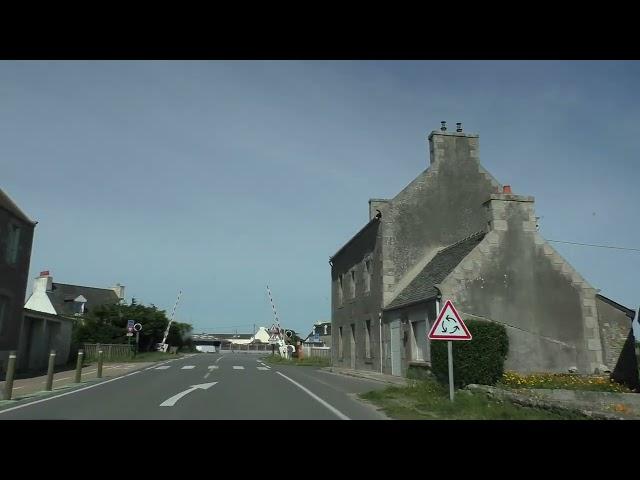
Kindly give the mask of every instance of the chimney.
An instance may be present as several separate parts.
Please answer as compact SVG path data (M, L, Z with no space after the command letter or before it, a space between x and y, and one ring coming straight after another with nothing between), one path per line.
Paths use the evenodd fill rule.
M33 292L41 292L43 293L52 291L52 277L49 271L41 271L39 276L35 279L33 288Z
M530 196L516 195L511 192L510 186L504 185L502 193L493 193L484 204L486 211L488 230L505 231L515 228L525 232L537 232L534 205L534 197Z
M369 199L369 220L371 220L378 215L378 212L380 212L381 216L384 216L388 207L389 201L388 199Z
M443 121L440 131L432 131L428 137L430 154L430 164L438 164L443 161L457 163L473 161L474 163L479 164L479 134L464 133L460 121L456 125L456 131L448 132L446 126L446 122Z
M119 284L121 283L116 283L116 284L112 289L116 294L121 302L125 299L124 294L125 286L121 285Z

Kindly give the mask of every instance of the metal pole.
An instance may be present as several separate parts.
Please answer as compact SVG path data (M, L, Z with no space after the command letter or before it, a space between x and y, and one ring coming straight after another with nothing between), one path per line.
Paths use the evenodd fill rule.
M136 332L136 353L140 352L139 351L139 335L140 331Z
M54 350L51 350L49 357L47 376L46 385L46 391L52 391L54 370L56 353Z
M77 363L76 367L75 376L75 383L80 383L81 381L82 366L83 364L84 353L81 349L78 353Z
M452 341L448 341L448 358L449 380L449 391L450 401L453 402L454 400L453 367L452 345Z
M383 344L382 335L382 313L379 313L379 331L380 335L379 339L380 357L380 372L382 375L383 371L383 347L382 342Z
M4 400L11 400L12 396L13 384L15 374L16 362L16 351L10 351L9 354L7 369L6 380L5 385Z
M103 360L103 351L101 350L99 351L98 352L98 359L97 374L97 378L102 378Z

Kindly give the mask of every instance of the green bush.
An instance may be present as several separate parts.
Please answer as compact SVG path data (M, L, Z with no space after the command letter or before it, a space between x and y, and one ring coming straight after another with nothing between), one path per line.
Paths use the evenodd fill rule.
M456 387L463 387L469 384L476 384L493 385L502 378L504 370L504 364L508 351L508 339L505 327L500 324L490 322L474 320L464 320L473 337L472 341L452 341L453 355L454 383ZM448 366L447 341L432 341L431 348L432 371L438 380L442 383L448 384Z

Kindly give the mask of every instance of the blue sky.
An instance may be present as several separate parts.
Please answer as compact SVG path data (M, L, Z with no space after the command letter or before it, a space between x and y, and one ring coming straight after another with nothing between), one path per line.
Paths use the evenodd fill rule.
M428 165L427 135L444 121L463 123L464 130L480 134L480 161L500 182L512 185L514 193L534 195L544 238L640 248L640 124L640 62L494 61L299 61L122 62L74 61L20 62L0 61L0 155L3 167L2 186L37 224L29 278L48 268L57 282L97 286L126 285L126 295L171 310L179 288L184 291L176 318L194 324L196 330L252 331L252 324L270 326L273 317L264 285L269 284L283 325L307 333L314 321L330 319L330 270L327 259L368 220L368 198L391 198ZM601 293L629 307L638 309L640 252L612 250L553 244Z

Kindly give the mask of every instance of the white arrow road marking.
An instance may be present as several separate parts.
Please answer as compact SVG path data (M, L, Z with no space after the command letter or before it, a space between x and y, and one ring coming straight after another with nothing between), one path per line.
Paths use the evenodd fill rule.
M198 389L207 390L218 382L213 382L209 383L201 384L192 386L186 390L171 397L159 405L162 407L170 407L175 405L181 398L194 391Z
M217 364L223 357L221 355L216 361Z
M183 369L193 369L196 367L193 365L186 365L181 368Z
M295 381L278 371L276 373L288 380L324 406L341 419L344 420L350 420L350 418L345 415L334 407L319 397L302 385Z
M238 370L243 370L244 368L244 366L233 366L233 369Z

